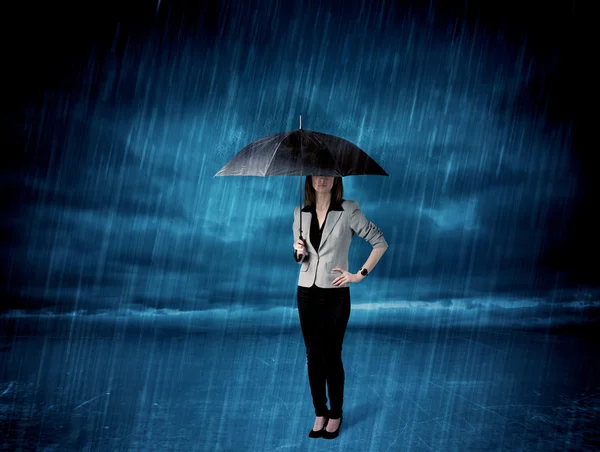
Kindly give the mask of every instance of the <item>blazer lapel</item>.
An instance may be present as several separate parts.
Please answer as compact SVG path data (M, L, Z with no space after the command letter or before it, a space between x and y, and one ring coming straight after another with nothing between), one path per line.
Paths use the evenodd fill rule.
M323 245L327 238L331 233L340 218L342 213L341 211L332 210L328 212L320 244L319 251L322 249Z

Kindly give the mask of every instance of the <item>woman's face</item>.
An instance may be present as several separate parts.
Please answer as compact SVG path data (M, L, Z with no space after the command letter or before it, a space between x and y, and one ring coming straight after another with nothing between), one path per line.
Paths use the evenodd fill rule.
M334 181L334 176L311 176L313 188L314 188L316 192L326 193L331 191L333 187Z

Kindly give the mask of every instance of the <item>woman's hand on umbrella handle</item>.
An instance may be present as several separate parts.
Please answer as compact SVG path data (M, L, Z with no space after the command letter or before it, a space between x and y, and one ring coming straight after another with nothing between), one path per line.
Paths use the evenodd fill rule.
M305 247L303 241L299 239L294 243L294 249L297 250L298 257L304 254Z

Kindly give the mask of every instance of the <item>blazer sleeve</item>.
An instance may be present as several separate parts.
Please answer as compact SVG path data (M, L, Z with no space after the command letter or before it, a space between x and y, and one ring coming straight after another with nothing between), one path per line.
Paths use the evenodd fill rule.
M294 240L294 244L299 238L300 233L299 230L299 224L300 206L296 206L294 213L293 232ZM300 260L298 257L297 250L293 250L294 254L294 258L297 263L302 264L306 260L308 255L308 251L305 246L305 252Z
M362 238L369 242L373 248L388 248L388 244L379 228L367 219L360 209L358 202L354 201L350 209L350 223L351 229L355 232Z

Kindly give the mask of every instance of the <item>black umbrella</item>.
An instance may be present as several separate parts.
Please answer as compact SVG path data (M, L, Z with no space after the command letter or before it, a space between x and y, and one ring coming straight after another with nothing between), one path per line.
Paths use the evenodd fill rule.
M300 128L297 130L275 134L254 141L246 146L237 154L214 176L300 176L300 208L302 208L302 175L312 175L335 176L341 177L356 175L388 175L380 165L357 146L350 142L339 137L302 129L302 119L300 115ZM300 233L299 237L302 241L302 215L300 215Z

